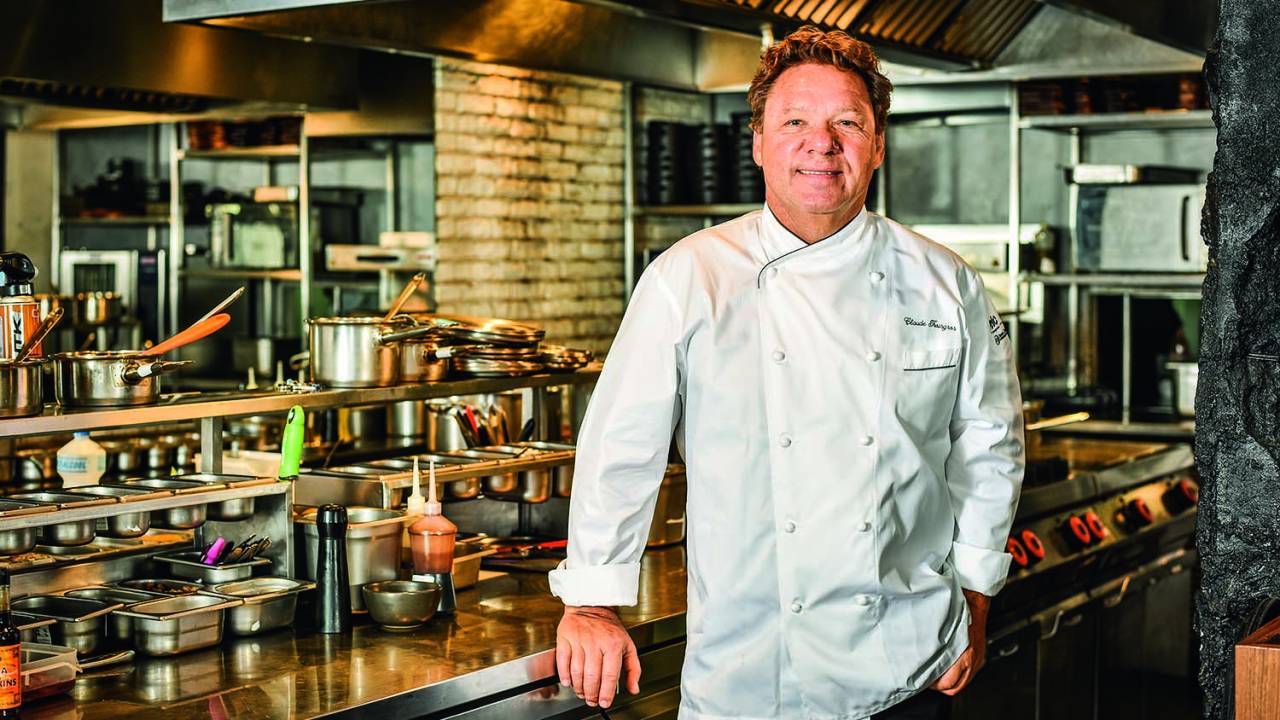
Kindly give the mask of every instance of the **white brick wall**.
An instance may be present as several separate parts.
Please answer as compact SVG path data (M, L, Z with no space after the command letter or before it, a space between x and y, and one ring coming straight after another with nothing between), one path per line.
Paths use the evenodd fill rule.
M617 82L439 58L436 73L437 229L440 256L436 291L440 311L532 321L544 326L551 341L602 352L609 347L623 310L622 247L623 225L623 89Z

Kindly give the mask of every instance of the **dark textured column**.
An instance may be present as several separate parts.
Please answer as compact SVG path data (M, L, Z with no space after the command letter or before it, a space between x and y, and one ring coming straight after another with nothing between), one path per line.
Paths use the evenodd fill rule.
M1222 0L1219 27L1205 67L1219 136L1202 229L1210 250L1210 265L1203 292L1200 373L1197 397L1197 462L1203 483L1197 540L1204 570L1196 617L1202 640L1201 684L1205 694L1205 718L1230 719L1234 645L1243 635L1246 617L1261 598L1280 594L1280 181L1280 15L1274 0Z

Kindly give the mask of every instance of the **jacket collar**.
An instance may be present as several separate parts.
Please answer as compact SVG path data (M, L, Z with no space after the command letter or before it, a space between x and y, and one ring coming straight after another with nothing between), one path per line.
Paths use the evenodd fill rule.
M805 242L785 227L776 217L765 202L762 214L762 225L761 240L766 260L771 262L785 255L807 247ZM833 234L814 243L813 246L829 249L859 240L868 224L868 211L864 205L860 212L844 226Z

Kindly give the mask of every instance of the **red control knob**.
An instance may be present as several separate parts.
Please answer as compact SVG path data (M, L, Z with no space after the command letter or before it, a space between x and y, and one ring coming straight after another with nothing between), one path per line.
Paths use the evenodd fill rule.
M1069 517L1065 528L1068 542L1076 549L1082 549L1087 547L1092 543L1093 538L1086 522L1081 516L1073 515Z
M1165 504L1171 513L1176 514L1186 511L1198 503L1199 495L1198 485L1188 478L1182 478L1173 485L1164 495Z
M1083 518L1094 540L1099 542L1109 534L1108 530L1098 514L1091 510L1085 513Z
M1041 540L1036 533L1029 529L1023 529L1020 534L1020 539L1029 556L1029 560L1032 564L1044 559L1046 553L1045 548Z
M1154 522L1154 515L1147 503L1141 498L1135 498L1127 503L1123 514L1124 522L1128 527L1135 529L1147 526Z
M1031 564L1026 550L1018 540L1013 538L1008 538L1006 545L1006 552L1010 554L1014 565L1021 569L1025 569Z

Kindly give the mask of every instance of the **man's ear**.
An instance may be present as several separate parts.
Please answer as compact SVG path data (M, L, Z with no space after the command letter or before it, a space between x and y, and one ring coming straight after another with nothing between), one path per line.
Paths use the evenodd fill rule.
M763 166L762 134L758 131L753 131L752 152L754 162L759 167Z

